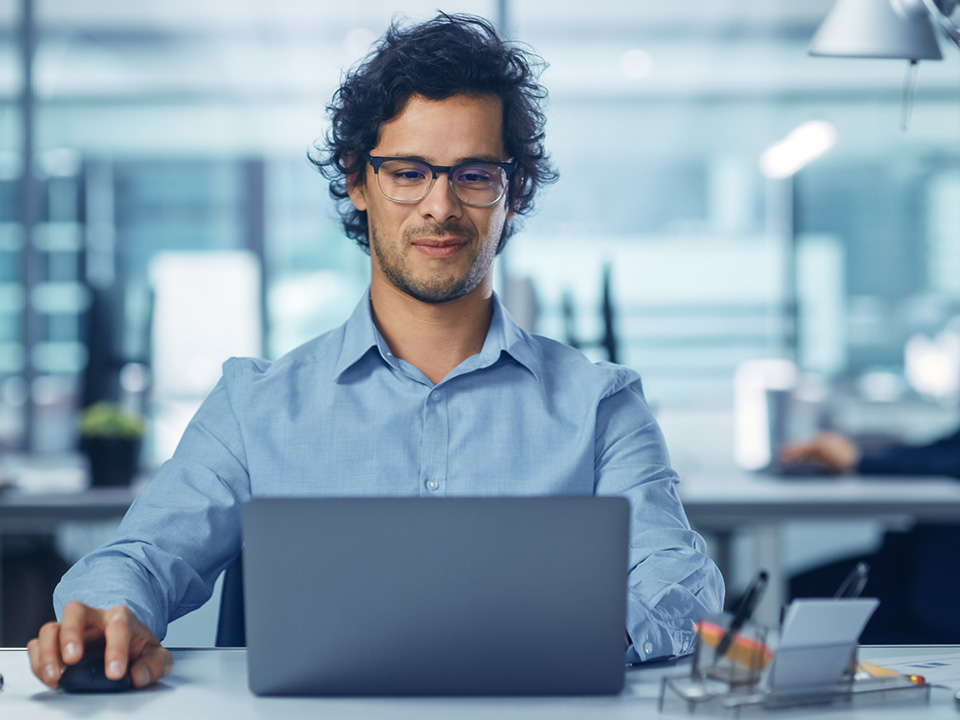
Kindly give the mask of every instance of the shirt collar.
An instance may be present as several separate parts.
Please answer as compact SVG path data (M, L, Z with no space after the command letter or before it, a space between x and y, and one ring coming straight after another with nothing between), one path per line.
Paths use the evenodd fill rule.
M497 294L492 293L493 315L485 342L480 354L481 366L487 366L497 361L501 354L505 353L530 372L538 381L541 376L541 359L532 337L517 324L501 302Z
M368 288L348 320L342 327L342 342L338 359L334 369L334 381L339 380L342 374L355 364L373 348L377 347L381 349L381 354L387 350L386 343L382 339L374 324L370 304L370 294Z
M530 335L521 329L506 310L495 292L492 297L493 313L489 330L480 353L469 360L474 360L465 371L487 367L496 362L504 352L539 379L541 375L541 360ZM373 322L368 289L343 327L342 343L338 359L334 369L334 381L339 380L342 374L357 363L373 349L377 349L384 362L395 366L397 362Z

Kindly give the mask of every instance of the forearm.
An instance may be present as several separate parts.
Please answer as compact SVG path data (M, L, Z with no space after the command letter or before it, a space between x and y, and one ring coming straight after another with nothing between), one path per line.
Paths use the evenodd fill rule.
M118 604L127 606L160 638L164 637L168 622L202 605L210 597L217 575L238 551L240 544L240 509L242 501L230 487L224 485L209 469L175 459L170 461L141 493L119 527L116 538L83 558L65 575L55 592L55 606L58 612L67 601L77 600L94 607L108 608Z
M242 503L249 495L249 481L243 461L242 443L231 417L223 383L210 396L190 424L174 456L143 489L121 523L115 539L81 559L64 577L53 595L55 608L59 614L64 604L74 599L93 607L127 606L160 638L164 638L168 622L202 605L210 596L217 576L240 549L240 520Z
M869 475L940 475L960 478L960 449L938 443L929 446L917 447L892 447L875 450L864 451L857 468L858 473Z
M64 575L54 592L53 601L58 620L62 620L64 606L71 601L78 601L90 607L108 609L117 605L125 606L160 639L165 636L168 616L165 606L160 601L164 595L157 581L134 560L122 551L109 549L105 546L82 558Z
M687 527L685 520L670 512L665 513L661 509L651 513L651 504L646 498L637 498L632 523L634 528L631 539L628 592L627 628L634 644L627 656L630 661L685 655L693 651L695 638L694 623L704 616L722 612L724 597L724 582L717 566L706 554L706 546L701 536ZM662 484L670 486L656 489L657 494L675 499L673 481L654 481L654 485Z
M639 390L628 388L603 402L598 415L597 494L616 494L629 498L631 506L630 568L628 582L627 630L634 643L626 655L629 662L691 653L694 645L694 623L702 617L722 611L724 583L716 564L706 555L705 543L699 534L691 530L676 491L677 476L671 468L662 435Z

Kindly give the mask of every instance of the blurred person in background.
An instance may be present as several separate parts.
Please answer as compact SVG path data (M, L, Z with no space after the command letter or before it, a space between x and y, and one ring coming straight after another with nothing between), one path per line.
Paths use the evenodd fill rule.
M818 567L793 577L790 589L792 597L830 597L857 562L868 562L871 571L864 595L880 598L881 604L863 634L862 642L873 644L958 644L960 640L960 564L956 554L960 546L960 522L956 524L938 524L920 523L905 531L887 531L879 548L871 555L848 558ZM817 466L827 473L879 476L948 476L960 479L960 435L959 431L925 445L905 445L891 444L875 447L864 446L839 433L823 433L806 442L786 445L781 452L781 460L785 466L802 463Z

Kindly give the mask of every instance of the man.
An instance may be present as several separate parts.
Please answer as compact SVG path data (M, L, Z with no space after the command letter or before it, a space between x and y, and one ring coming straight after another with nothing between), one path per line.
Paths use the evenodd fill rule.
M887 531L880 547L868 556L847 558L809 570L791 579L791 595L802 597L830 595L850 569L860 562L866 562L871 568L866 592L882 601L860 640L871 644L955 644L960 642L960 610L956 601L960 593L960 573L956 572L955 550L960 544L960 525L920 523L905 531ZM863 447L840 433L822 433L806 442L787 445L781 453L783 463L810 463L834 474L906 476L949 476L960 478L960 435L960 430L927 445L888 445L880 447Z
M34 673L55 688L62 666L79 660L82 634L105 633L107 677L120 677L129 658L135 686L147 686L170 671L170 654L158 644L169 621L205 603L216 578L239 552L241 504L253 495L294 496L620 494L632 501L630 596L628 607L629 662L691 652L695 619L722 607L723 583L699 536L690 530L674 488L677 479L635 373L618 365L591 365L577 350L524 333L509 317L492 291L493 260L513 231L515 217L530 210L538 186L555 179L543 148L542 90L532 56L501 40L483 19L442 15L420 26L391 28L374 53L347 77L331 104L332 124L324 154L314 161L329 179L348 234L371 252L371 289L346 324L271 363L248 359L229 359L222 378L191 423L175 453L136 500L113 541L80 561L63 579L54 596L60 622L46 625L28 648Z

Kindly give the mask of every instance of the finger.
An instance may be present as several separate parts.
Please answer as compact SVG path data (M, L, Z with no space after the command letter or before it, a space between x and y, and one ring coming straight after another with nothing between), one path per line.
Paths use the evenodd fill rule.
M54 622L49 622L41 627L36 642L37 665L34 672L42 682L52 688L57 687L61 673L61 663L59 639L60 625Z
M41 667L39 657L39 640L35 638L26 643L31 670L36 677L41 678Z
M131 614L128 609L122 606L117 606L105 612L104 617L104 632L106 640L106 644L104 656L105 670L107 677L111 679L119 679L123 677L127 670L132 635L131 630Z
M788 446L781 451L781 457L785 462L798 463L810 460L813 452L810 446L806 445L799 445L795 446Z
M153 683L169 674L173 665L172 654L165 648L157 644L149 647L131 668L131 674L135 687L144 687Z
M805 447L797 445L788 445L781 449L780 454L781 459L785 461L790 462L802 457L805 451Z
M60 652L65 664L74 664L79 661L83 653L83 644L87 628L91 625L95 626L99 624L99 611L88 607L77 601L71 601L64 606L61 619L59 638Z

